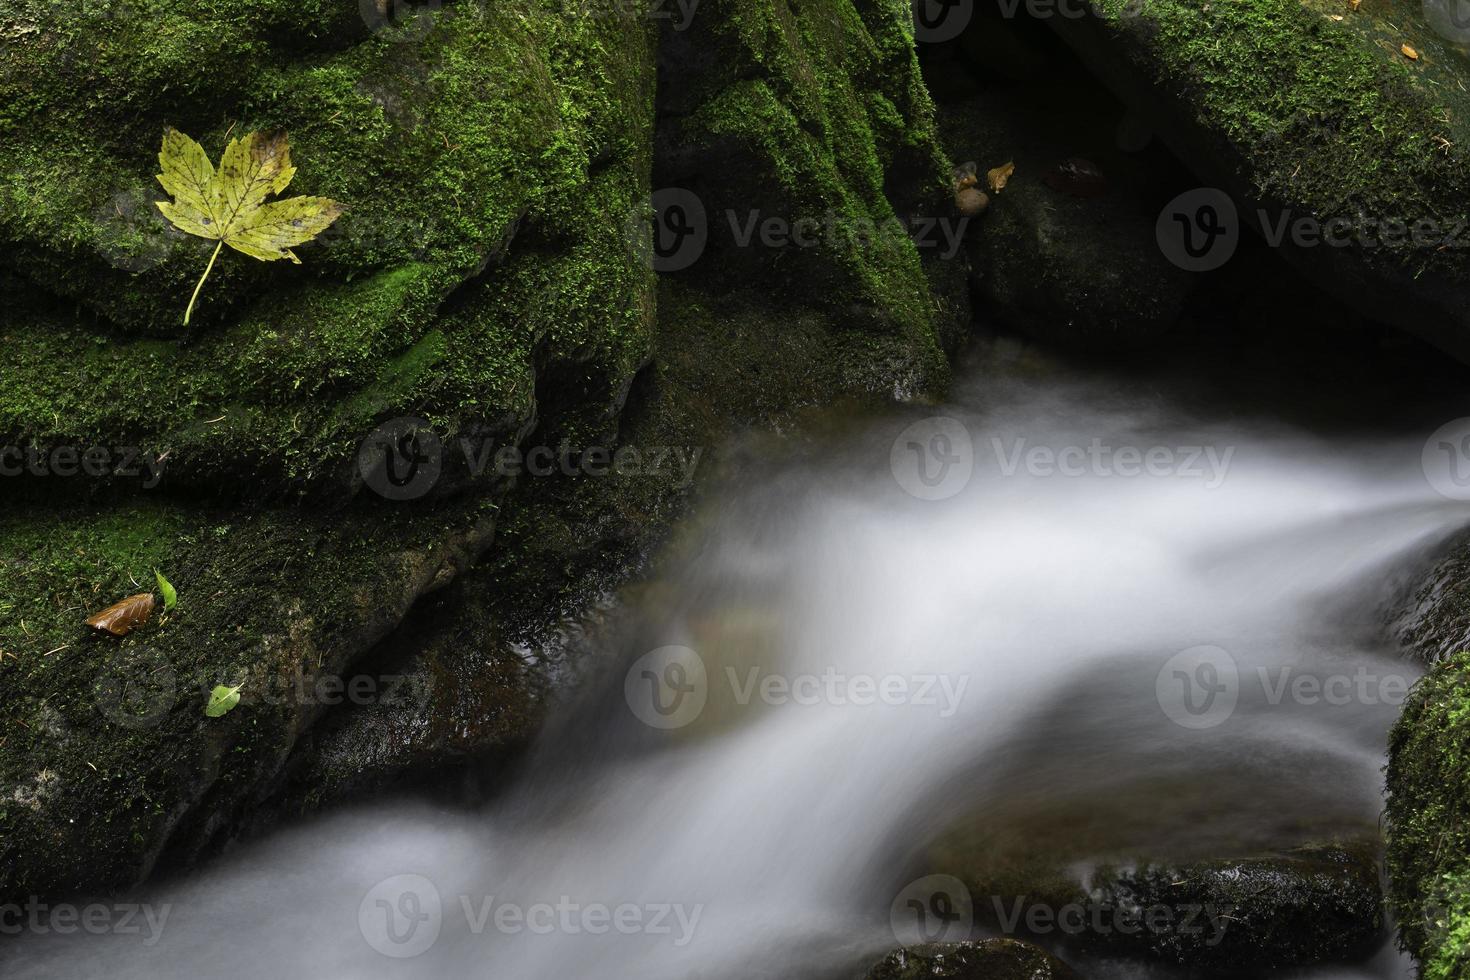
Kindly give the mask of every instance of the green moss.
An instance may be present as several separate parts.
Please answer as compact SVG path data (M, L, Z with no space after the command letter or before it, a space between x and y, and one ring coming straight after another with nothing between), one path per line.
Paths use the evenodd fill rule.
M0 138L15 149L0 164L0 231L12 269L69 302L49 312L0 319L0 333L20 354L0 403L0 434L7 442L130 445L170 452L172 476L189 481L245 478L295 488L338 473L377 417L424 415L453 432L489 420L528 416L535 367L577 361L608 392L619 392L650 353L653 277L625 242L625 221L648 192L653 108L652 41L648 22L629 15L568 19L551 0L457 4L436 13L421 36L372 35L353 10L346 21L323 4L292 12L276 4L214 3L184 13L150 0L135 20L115 16L123 0L108 0L56 21L24 9L10 16L27 31L0 49L0 90L17 101L0 120ZM350 210L293 268L226 254L202 296L195 334L187 337L179 321L210 245L166 230L153 202L158 137L165 123L182 126L217 156L229 132L287 129L299 171L290 192L329 195ZM109 46L84 66L65 55L78 37ZM82 72L96 73L103 97L77 103ZM420 345L433 333L435 356L426 362Z
M396 623L443 563L451 561L455 546L418 544L475 534L476 508L394 519L392 539L381 536L388 518L345 521L288 511L203 512L163 501L96 506L14 506L0 520L0 603L0 680L5 724L0 743L0 890L9 895L61 890L87 883L121 884L146 871L178 818L208 793L219 796L210 818L221 817L276 774L297 733L320 707L296 696L296 679L337 672ZM164 571L179 590L179 607L121 640L95 634L82 624L87 616L126 596L153 589L153 569ZM217 683L245 684L241 706L223 720L203 718L206 691Z
M1440 236L1449 236L1470 213L1470 185L1464 151L1470 131L1463 91L1467 73L1462 56L1437 42L1416 3L1391 7L1387 0L1369 0L1356 15L1330 3L1304 4L1298 0L1226 0L1202 4L1188 0L1159 0L1143 5L1141 16L1129 0L1100 0L1116 41L1141 45L1162 89L1178 97L1206 128L1232 143L1246 171L1242 175L1264 200L1328 222L1338 218L1437 222ZM1419 271L1432 266L1463 275L1463 262L1455 249L1438 249L1378 235L1355 241L1368 253ZM1410 40L1427 55L1419 62L1408 62L1398 50ZM1348 15L1340 24L1327 14Z
M948 165L937 143L933 106L921 82L905 19L890 4L837 0L802 6L766 1L718 4L721 16L701 20L674 56L699 62L681 73L691 108L674 123L672 140L702 150L701 165L693 173L664 176L694 181L712 218L712 239L726 235L731 220L744 225L753 213L823 228L818 245L753 258L733 242L713 241L706 263L729 263L728 271L707 274L708 292L740 292L756 277L831 317L845 333L895 337L918 374L917 388L941 388L947 379L932 280L912 238L894 229L912 215L949 216Z
M1439 664L1416 686L1391 736L1388 775L1388 861L1392 900L1403 946L1420 959L1426 977L1441 980L1463 976L1470 967L1470 653L1462 653Z

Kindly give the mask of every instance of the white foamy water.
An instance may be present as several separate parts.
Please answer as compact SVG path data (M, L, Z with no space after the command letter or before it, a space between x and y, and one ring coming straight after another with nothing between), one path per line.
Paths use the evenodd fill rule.
M1279 429L1170 423L1170 408L1083 388L995 397L937 412L963 425L924 426L921 413L878 423L819 457L750 473L705 504L655 586L637 591L627 625L599 656L614 666L550 728L520 784L479 815L393 805L332 816L240 851L185 882L127 897L168 915L157 935L141 917L139 935L23 935L0 952L6 976L41 978L625 978L850 977L895 944L889 907L909 879L945 868L926 865L927 842L966 814L1045 839L1052 806L1092 813L1100 849L1209 856L1216 847L1268 848L1375 826L1380 810L1384 736L1414 670L1380 647L1372 616L1391 575L1466 520L1465 508L1435 495L1420 470L1422 439L1322 440ZM671 681L706 703L688 724L664 730L644 724L643 683L667 711L682 710ZM965 466L958 434L973 445L974 475L945 500L913 497L946 493L942 465ZM1406 964L1387 951L1371 963L1318 976L1403 977ZM691 650L645 664L625 686L626 666L666 645ZM1132 475L1130 447L1152 455L1151 474ZM1320 684L1316 698L1291 686L1304 676ZM1156 975L1122 966L1108 976Z

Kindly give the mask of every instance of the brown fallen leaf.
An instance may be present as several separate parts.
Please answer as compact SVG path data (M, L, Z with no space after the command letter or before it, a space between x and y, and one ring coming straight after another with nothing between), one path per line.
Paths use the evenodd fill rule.
M1406 43L1401 46L1401 53L1407 58L1412 61L1419 61L1419 53L1413 47Z
M1015 162L1009 162L1001 166L992 169L987 172L987 182L993 193L998 193L1005 187L1015 170Z
M125 599L92 616L85 622L89 627L116 637L123 637L147 623L153 614L156 600L152 593L141 593Z
M1351 10L1355 12L1359 10L1362 0L1349 0L1349 6Z

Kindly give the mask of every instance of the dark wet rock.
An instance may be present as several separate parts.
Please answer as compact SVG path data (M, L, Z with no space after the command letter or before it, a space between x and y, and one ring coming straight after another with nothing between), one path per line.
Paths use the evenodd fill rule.
M995 86L975 96L941 104L941 125L946 146L957 161L977 160L981 172L1014 161L1015 170L1002 190L992 194L988 210L968 239L978 316L1032 338L1067 349L1091 351L1135 348L1158 340L1176 324L1195 281L1193 276L1170 263L1158 246L1155 228L1158 205L1151 191L1160 163L1121 152L1115 145L1113 126L1122 113L1107 100L1079 96L1074 83L1050 83L1015 87Z
M1078 975L1064 963L1038 947L1011 939L994 939L985 941L922 945L898 949L888 955L867 974L866 980L922 980L926 978L950 978L954 980L1078 980Z
M966 848L956 835L932 854L930 870L956 876L967 885L976 922L986 929L1092 959L1150 962L1209 976L1241 976L1367 957L1385 938L1377 846L1370 842L1314 844L1238 858L1198 858L1104 863L1063 855L1043 856L1048 827L1039 826L1038 849L1016 855L997 843Z
M1300 848L1278 855L1190 864L1099 868L1090 879L1088 897L1091 915L1105 924L1106 931L1085 934L1081 944L1105 950L1107 954L1160 960L1203 973L1232 977L1367 957L1383 938L1384 920L1376 847L1364 844L1344 845L1327 844Z
M1403 649L1425 663L1435 663L1470 647L1470 537L1462 533L1438 548L1427 569L1423 569L1403 588L1401 597L1388 612L1388 627Z

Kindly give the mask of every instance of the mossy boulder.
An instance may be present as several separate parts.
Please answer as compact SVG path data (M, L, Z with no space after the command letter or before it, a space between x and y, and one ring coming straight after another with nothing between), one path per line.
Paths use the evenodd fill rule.
M204 509L132 502L108 505L12 506L0 522L0 587L3 705L7 734L0 748L0 891L9 896L124 884L148 874L170 848L193 851L229 826L269 789L296 742L342 690L318 687L347 675L351 662L394 629L417 599L446 585L472 563L491 533L490 512L431 513L396 525L390 538L366 521L355 524L296 511ZM179 606L123 639L101 636L82 625L86 616L126 595L151 590L153 569L163 570L178 588ZM219 684L241 687L241 703L221 719L204 716L208 690Z
M521 746L540 722L547 678L512 652L527 630L608 592L681 507L687 480L474 477L460 439L485 452L512 445L708 447L733 428L795 419L805 406L847 397L870 402L941 388L964 311L911 241L803 255L804 279L774 252L732 284L713 261L660 283L649 265L645 225L655 163L668 170L677 111L656 103L659 22L617 2L589 17L548 0L430 4L408 21L371 17L372 5L104 0L70 11L27 1L0 14L0 137L12 151L0 164L0 333L12 353L0 402L0 446L126 449L157 465L160 480L33 473L3 478L10 508L0 526L0 712L10 733L0 740L0 897L118 887L213 852L246 829L468 759L499 758ZM724 45L702 65L701 104L732 105L756 77L766 111L787 121L776 144L710 110L708 127L680 130L702 152L746 146L738 175L753 189L881 218L943 191L944 163L902 9L876 0L824 0L793 15L783 3L706 5L700 24ZM223 255L188 332L179 321L211 246L163 229L152 205L156 150L166 123L185 130L217 155L227 133L286 128L299 172L290 192L330 195L351 210L292 267ZM420 500L388 502L365 490L358 447L385 419L422 418L445 448L443 476ZM148 586L157 567L179 586L179 609L123 640L100 639L81 626L87 614ZM221 719L203 715L207 687L241 684L241 703ZM351 682L406 678L354 704ZM780 37L783 57L766 59L765 42Z
M1391 879L1390 894L1402 945L1417 957L1427 980L1447 980L1465 976L1470 969L1470 653L1461 652L1440 662L1412 691L1401 718L1391 734L1388 774L1388 867Z
M918 69L910 23L899 5L868 0L795 5L776 0L709 0L685 32L665 31L659 69L668 82L661 95L655 186L684 190L697 197L707 218L708 238L698 261L668 277L718 306L768 311L770 336L786 329L787 299L822 317L841 339L832 359L850 389L884 397L913 394L944 385L949 373L945 352L954 350L969 322L963 287L965 258L951 232L958 221L930 98ZM761 231L768 221L783 230L774 236ZM794 370L823 369L810 363Z
M449 438L466 431L511 438L534 418L536 378L558 364L596 380L605 417L648 354L653 320L653 275L627 237L626 218L647 195L652 152L655 42L650 22L624 9L602 17L572 17L539 0L456 4L426 13L414 28L370 30L354 5L227 2L188 9L148 0L127 8L119 1L88 4L57 18L51 5L7 11L15 36L0 49L0 137L10 149L0 167L0 234L8 267L50 298L33 311L11 311L2 330L15 355L0 408L0 432L10 444L123 444L169 453L173 483L217 485L235 479L278 492L325 484L338 498L360 488L350 461L358 443L382 418L425 417ZM184 129L217 157L229 131L285 130L299 171L289 192L326 195L350 209L320 242L301 249L304 265L266 264L227 252L205 288L192 332L182 328L182 310L212 246L163 228L155 157L165 123Z
M1302 272L1366 312L1419 334L1462 359L1470 358L1470 221L1470 96L1466 96L1470 67L1458 45L1429 26L1423 4L1369 0L1353 10L1325 0L1228 0L1204 3L1193 0L1094 0L1086 17L1050 17L1047 22L1082 56L1083 61L1205 182L1231 194L1243 225L1268 233L1288 229L1279 251ZM1300 222L1331 231L1337 246L1290 233Z
M924 978L951 978L955 980L1077 980L1078 975L1064 963L1041 949L1015 940L995 939L986 941L920 945L894 950L867 973L866 980L920 980Z

